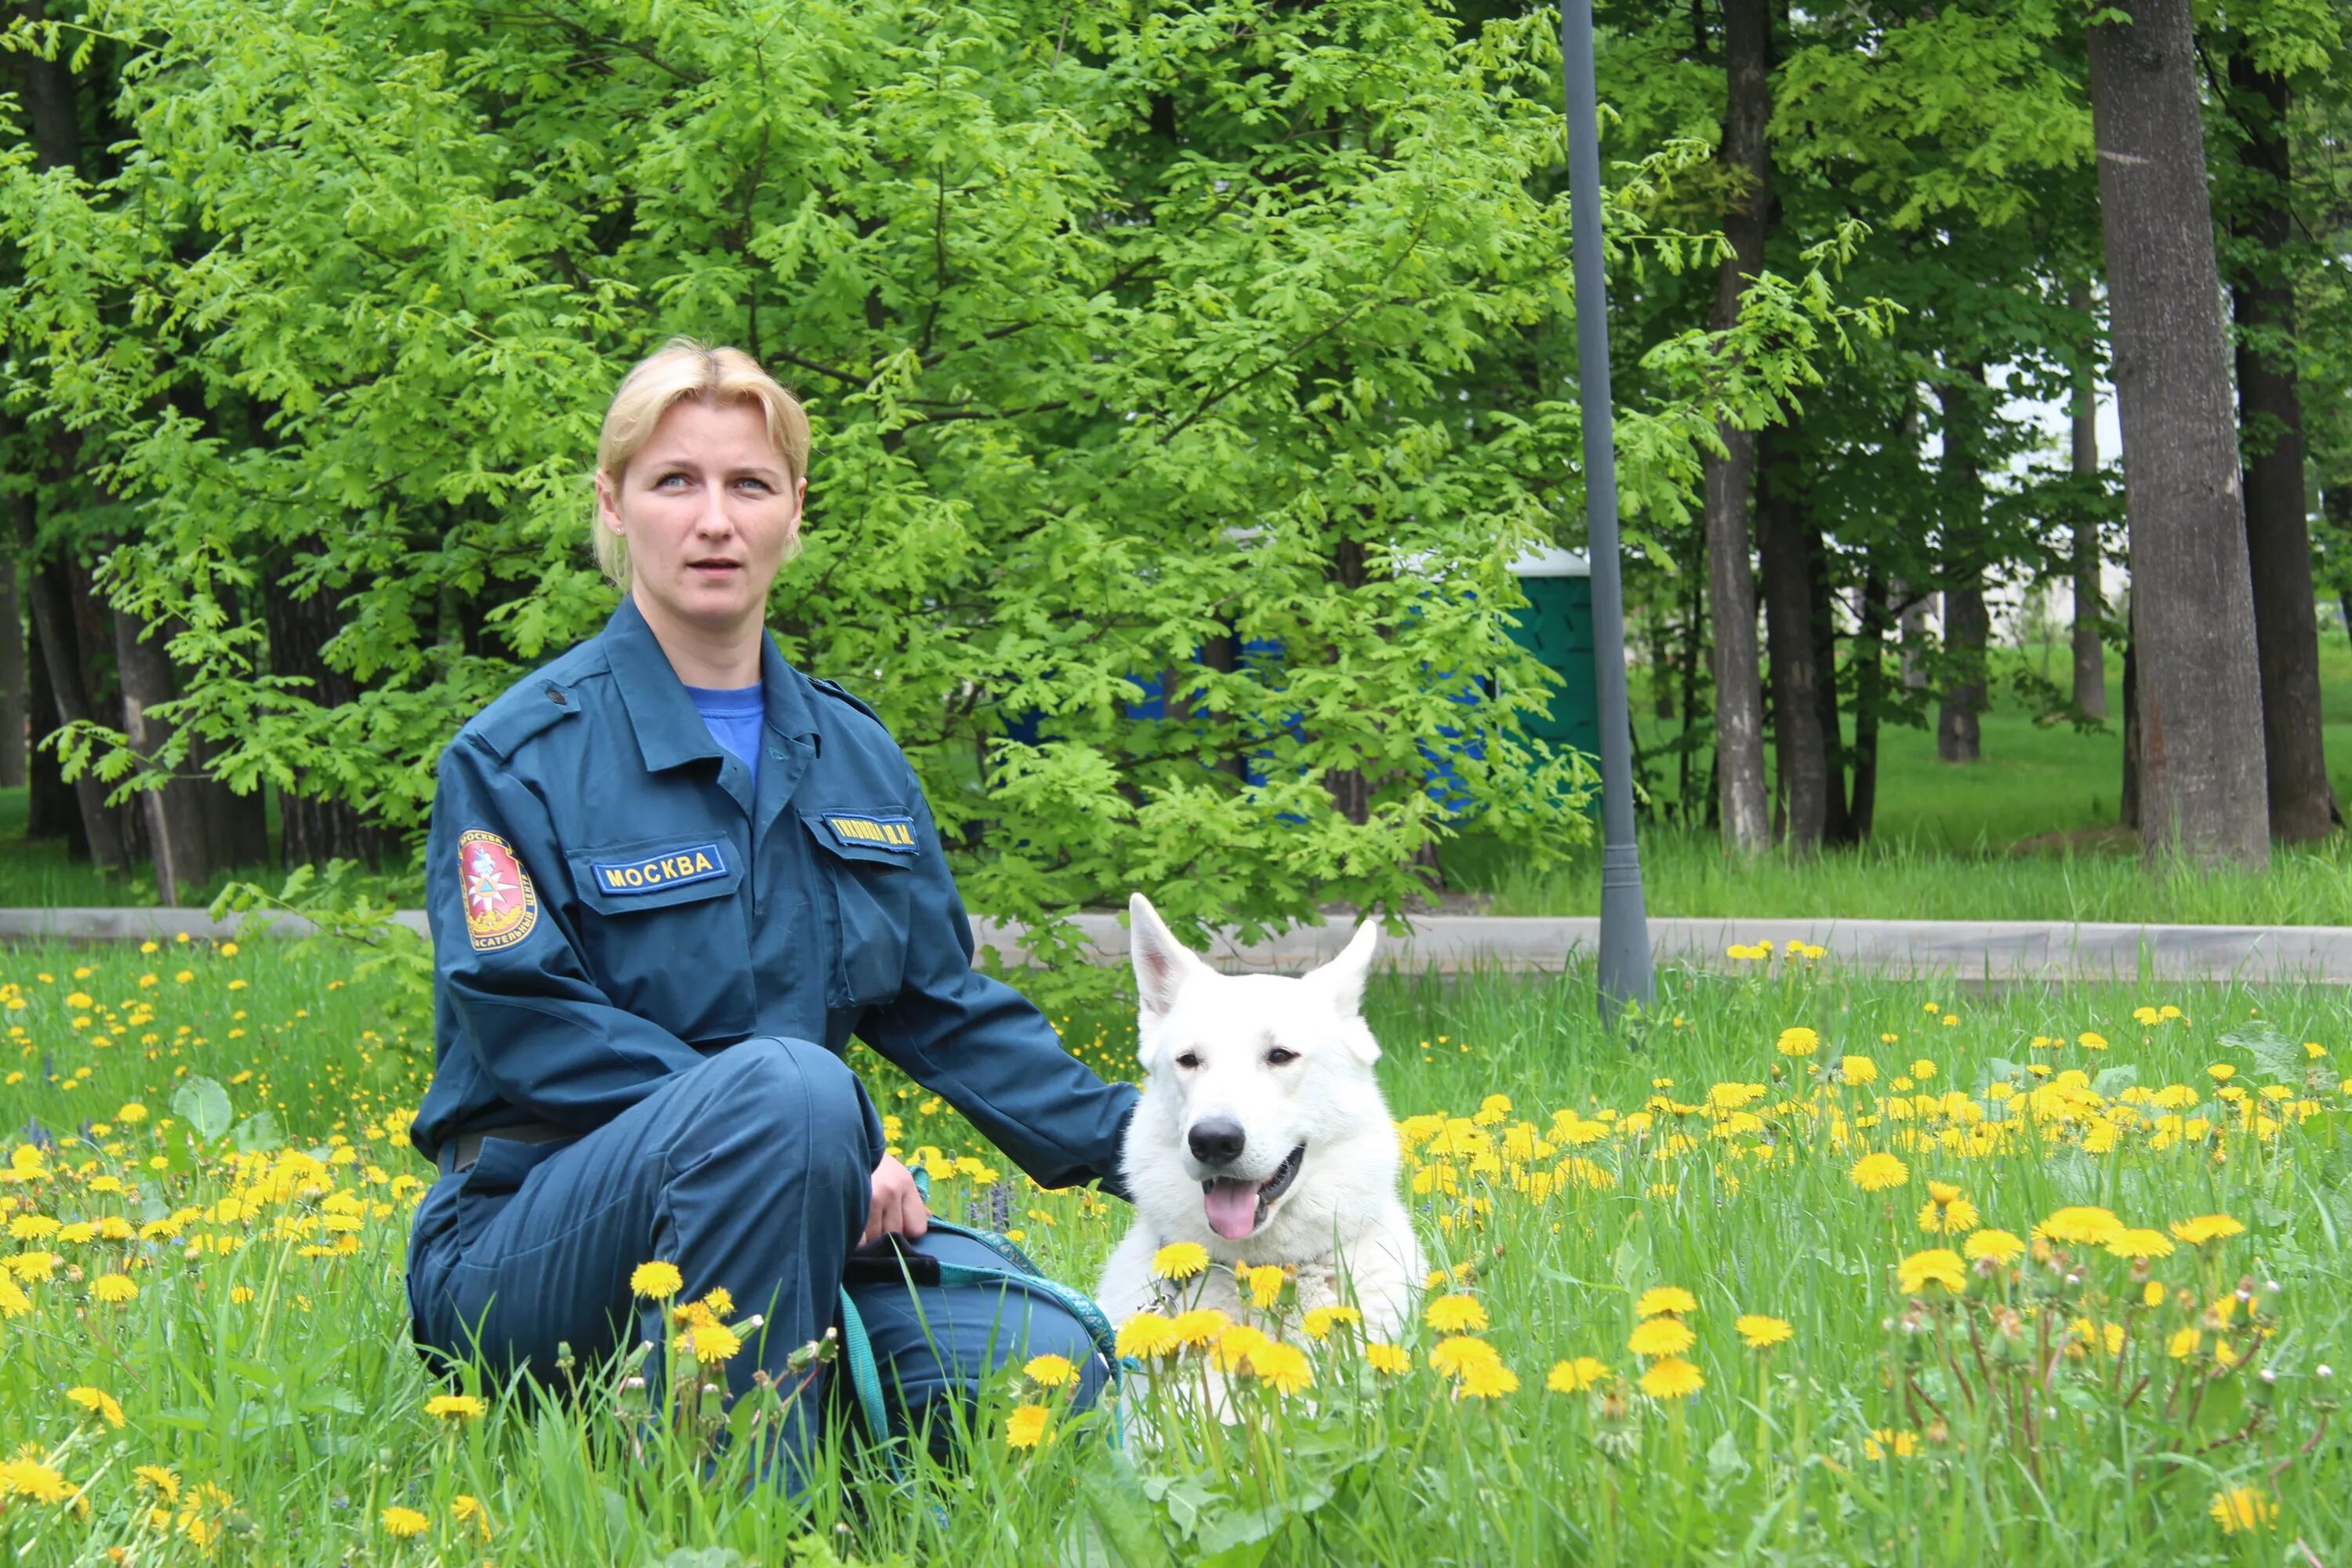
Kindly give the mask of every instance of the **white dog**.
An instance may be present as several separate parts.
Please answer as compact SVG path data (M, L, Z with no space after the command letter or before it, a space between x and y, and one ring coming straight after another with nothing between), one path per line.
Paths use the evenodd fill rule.
M1362 992L1378 936L1367 920L1339 957L1303 977L1223 976L1178 943L1140 892L1131 899L1131 950L1140 1002L1139 1057L1145 1088L1124 1140L1122 1171L1137 1216L1106 1266L1096 1294L1115 1324L1139 1310L1213 1306L1241 1315L1234 1263L1295 1268L1300 1310L1352 1302L1362 1311L1366 1334L1390 1340L1405 1322L1425 1264L1397 1189L1398 1138L1371 1068L1380 1048L1360 1013ZM1180 1285L1154 1278L1150 1265L1160 1247L1181 1240L1203 1245L1213 1266Z

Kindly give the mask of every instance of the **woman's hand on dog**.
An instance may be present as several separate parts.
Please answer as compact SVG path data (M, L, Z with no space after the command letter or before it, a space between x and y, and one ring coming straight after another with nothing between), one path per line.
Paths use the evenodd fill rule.
M928 1228L929 1213L908 1168L895 1157L886 1155L873 1172L871 1206L860 1246L871 1245L886 1234L897 1234L911 1239L922 1237Z

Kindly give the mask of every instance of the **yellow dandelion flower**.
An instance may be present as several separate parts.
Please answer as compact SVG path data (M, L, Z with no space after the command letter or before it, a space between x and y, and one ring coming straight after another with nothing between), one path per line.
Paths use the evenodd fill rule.
M1048 1353L1032 1357L1024 1363L1024 1374L1031 1381L1045 1387L1057 1388L1075 1383L1078 1375L1076 1366L1067 1358L1058 1354Z
M1150 1266L1151 1276L1174 1281L1183 1279L1203 1272L1210 1261L1206 1248L1198 1243L1176 1242L1162 1247L1154 1254Z
M2105 1037L2095 1031L2084 1031L2077 1036L2076 1043L2084 1048L2097 1050L2105 1050L2109 1048L2109 1043Z
M1221 1331L1211 1352L1211 1363L1217 1371L1231 1372L1242 1369L1250 1354L1256 1350L1274 1342L1265 1332L1251 1325L1236 1324Z
M1279 1300L1287 1278L1280 1266L1270 1265L1256 1266L1238 1265L1235 1268L1236 1281L1247 1288L1254 1310L1264 1310L1273 1308Z
M134 1125L146 1120L149 1113L143 1103L131 1102L121 1105L114 1119L119 1122L128 1125Z
M165 1466L149 1464L134 1467L133 1474L137 1480L166 1503L175 1502L181 1494L181 1482L175 1471Z
M482 1416L485 1409L484 1403L478 1397L463 1394L437 1394L427 1399L425 1410L429 1416L445 1421L453 1426L460 1426Z
M1874 1462L1891 1456L1904 1459L1913 1457L1918 1452L1918 1438L1916 1433L1877 1427L1864 1442L1864 1456Z
M1779 1037L1776 1048L1782 1055L1792 1057L1811 1056L1819 1048L1820 1040L1817 1032L1813 1028L1803 1026L1792 1026L1783 1030Z
M1477 1363L1499 1363L1499 1353L1486 1341L1471 1336L1452 1336L1440 1340L1429 1353L1429 1362L1433 1370L1450 1376L1459 1376L1465 1367Z
M2169 1256L2176 1250L2173 1242L2161 1232L2147 1228L2126 1228L2105 1245L2105 1250L2116 1257L2130 1259L2159 1259Z
M1269 1342L1254 1349L1247 1357L1249 1369L1261 1381L1286 1395L1300 1393L1312 1384L1312 1369L1304 1350L1293 1344Z
M732 1316L735 1309L731 1293L722 1287L715 1287L702 1298L700 1304L718 1320L723 1321Z
M2207 1074L2218 1083L2226 1083L2236 1076L2237 1069L2232 1064L2218 1063L2208 1066Z
M1360 1325L1362 1314L1357 1308L1346 1305L1330 1305L1312 1309L1304 1315L1303 1327L1308 1336L1319 1342L1327 1337L1334 1327L1344 1325Z
M16 1318L29 1314L33 1310L34 1304L31 1298L17 1285L14 1277L5 1270L0 1270L0 1318Z
M717 1323L695 1324L684 1337L695 1360L705 1366L723 1363L740 1352L742 1346L741 1339L733 1330Z
M1705 1377L1694 1364L1678 1357L1666 1357L1654 1363L1640 1378L1639 1386L1643 1394L1660 1400L1694 1395L1705 1386Z
M1365 1361L1377 1372L1388 1375L1399 1375L1409 1370L1411 1365L1411 1353L1402 1346L1375 1341L1368 1341L1362 1348Z
M451 1510L453 1521L461 1525L470 1522L476 1526L480 1539L487 1541L493 1535L493 1528L487 1510L478 1499L469 1494L459 1494L452 1500Z
M1006 1440L1008 1447L1017 1450L1034 1449L1047 1438L1051 1423L1050 1412L1041 1405L1024 1405L1011 1412L1007 1419Z
M1609 1375L1609 1368L1598 1359L1588 1355L1561 1360L1554 1364L1547 1377L1547 1388L1552 1392L1566 1394L1582 1392Z
M2168 1354L2174 1360L2185 1360L2196 1355L2201 1347L2201 1334L2196 1326L2188 1326L2175 1331L2167 1341Z
M683 1289L683 1278L675 1265L666 1261L655 1260L640 1264L631 1273L629 1283L632 1293L640 1298L655 1300L668 1300Z
M1638 1318L1650 1318L1669 1314L1681 1315L1695 1313L1698 1308L1696 1299L1689 1291L1679 1287L1661 1286L1645 1290L1637 1300L1634 1310Z
M1840 1075L1846 1083L1857 1085L1866 1085L1876 1081L1880 1074L1874 1059L1865 1056L1849 1054L1843 1057L1840 1063Z
M1133 1356L1144 1359L1174 1352L1181 1343L1169 1319L1155 1311L1145 1310L1135 1313L1120 1325L1117 1335L1116 1351L1122 1357Z
M1907 1183L1909 1170L1901 1160L1890 1152L1877 1152L1864 1156L1850 1169L1849 1176L1853 1184L1864 1192L1874 1193L1900 1188Z
M1171 1331L1180 1345L1200 1347L1211 1343L1233 1321L1227 1314L1216 1309L1193 1309L1179 1315L1171 1321Z
M1695 1342L1694 1331L1674 1316L1661 1316L1642 1321L1629 1337L1628 1348L1633 1354L1645 1358L1679 1355Z
M2084 1246L2104 1247L2122 1234L2126 1227L2113 1213L2104 1208L2093 1206L2069 1206L2055 1211L2035 1228L2035 1234L2051 1240Z
M383 1510L380 1517L383 1527L388 1533L402 1539L412 1538L425 1532L429 1527L429 1521L425 1514L406 1507L392 1506Z
M1485 1331L1489 1325L1488 1315L1481 1303L1473 1297L1464 1293L1452 1293L1433 1299L1424 1310L1424 1321L1440 1334L1453 1334Z
M1788 1342L1793 1335L1792 1326L1785 1321L1775 1317L1755 1314L1743 1314L1736 1320L1734 1326L1748 1348L1761 1350Z
M56 1235L61 1229L61 1222L52 1217L36 1214L23 1214L11 1218L8 1228L11 1238L20 1241L34 1241L46 1239Z
M2256 1531L2272 1522L2277 1515L2277 1507L2260 1488L2242 1487L2215 1494L2207 1510L2225 1534Z
M36 1501L56 1504L68 1501L76 1496L78 1489L57 1469L26 1455L0 1463L0 1498L23 1497Z
M1966 1270L1961 1256L1948 1248L1936 1248L1918 1252L1904 1259L1898 1266L1897 1278L1898 1289L1906 1295L1919 1294L1928 1283L1937 1284L1955 1295L1966 1290Z
M1516 1391L1520 1384L1517 1376L1497 1359L1492 1362L1475 1361L1465 1365L1459 1379L1457 1395L1463 1398L1497 1398Z
M127 1303L135 1299L139 1292L137 1285L126 1276L119 1273L108 1273L100 1276L90 1284L90 1294L96 1300L111 1305L120 1305Z
M1985 1229L1969 1236L1963 1247L1966 1258L1972 1261L1990 1260L1998 1266L2008 1267L2025 1252L2026 1243L2012 1233L1999 1229Z
M102 1417L108 1426L121 1429L126 1423L121 1406L111 1395L95 1387L84 1385L69 1388L67 1392L67 1399Z
M2192 1246L2201 1246L2211 1241L2242 1234L2246 1227L2234 1218L2225 1215L2210 1215L2173 1223L2169 1228L2174 1237Z

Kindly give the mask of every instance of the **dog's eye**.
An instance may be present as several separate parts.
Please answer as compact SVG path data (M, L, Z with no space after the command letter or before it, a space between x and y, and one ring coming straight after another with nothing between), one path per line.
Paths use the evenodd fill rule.
M1298 1058L1298 1053L1290 1049L1277 1047L1268 1051L1265 1059L1268 1065L1282 1066Z
M1200 1065L1200 1059L1197 1053L1188 1051L1176 1058L1176 1065L1182 1068L1189 1069L1197 1068Z

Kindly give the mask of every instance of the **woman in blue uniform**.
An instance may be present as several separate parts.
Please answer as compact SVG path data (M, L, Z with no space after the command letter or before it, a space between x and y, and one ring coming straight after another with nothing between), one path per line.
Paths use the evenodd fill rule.
M971 968L969 926L916 776L874 713L841 689L788 666L762 628L770 584L799 542L809 431L800 405L744 354L677 340L631 370L607 412L596 460L596 555L624 596L604 632L520 681L466 726L442 756L428 847L428 902L436 963L436 1071L415 1126L415 1144L444 1173L416 1212L408 1269L414 1334L428 1350L550 1373L562 1343L583 1359L668 1331L660 1305L632 1298L632 1269L656 1258L679 1268L686 1300L721 1288L766 1326L726 1368L737 1392L829 1327L852 1250L892 1234L922 1249L927 1216L908 1171L886 1152L878 1116L841 1056L853 1034L943 1098L1041 1184L1115 1184L1118 1144L1135 1090L1105 1083L1068 1054L1034 1005ZM893 1282L852 1286L904 1427L1010 1356L1056 1352L1101 1376L1076 1320L1018 1295ZM795 1447L803 1460L815 1432L803 1398Z

